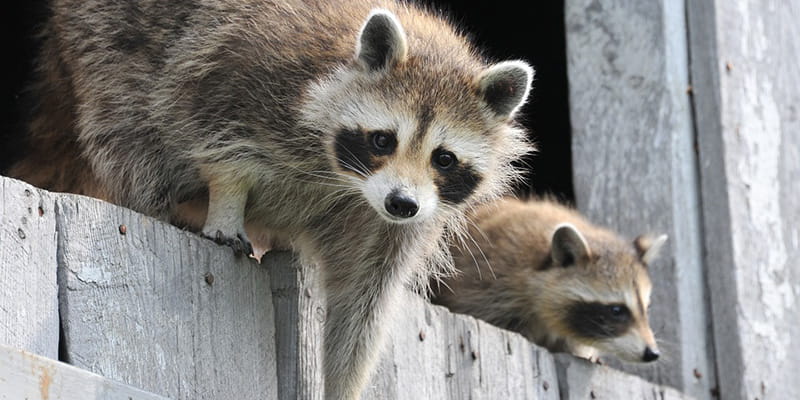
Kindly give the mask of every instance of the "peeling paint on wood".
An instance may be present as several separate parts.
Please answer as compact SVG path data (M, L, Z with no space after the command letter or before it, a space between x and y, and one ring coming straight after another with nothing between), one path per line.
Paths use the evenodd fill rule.
M797 372L800 368L800 354L792 349L800 347L800 315L797 311L800 283L798 229L800 222L800 89L798 82L800 71L800 29L796 23L800 10L793 2L736 0L732 1L689 2L690 43L692 60L691 69L697 94L695 102L704 205L705 237L719 370L719 393L725 399L769 399L800 398L800 388L796 384Z

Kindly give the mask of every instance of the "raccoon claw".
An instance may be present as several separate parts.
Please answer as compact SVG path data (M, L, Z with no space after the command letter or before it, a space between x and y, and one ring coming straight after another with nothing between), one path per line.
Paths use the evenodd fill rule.
M254 255L253 245L244 234L240 233L235 234L235 236L231 237L225 235L219 229L212 235L202 231L201 236L209 240L210 239L218 244L231 247L236 255L242 255L242 254L250 256Z

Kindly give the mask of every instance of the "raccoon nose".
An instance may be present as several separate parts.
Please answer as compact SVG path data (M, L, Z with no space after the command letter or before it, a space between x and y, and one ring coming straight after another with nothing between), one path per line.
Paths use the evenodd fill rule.
M657 350L653 350L648 345L645 350L642 359L645 362L649 362L657 360L659 358L660 354Z
M385 208L393 216L404 218L409 218L413 216L417 213L419 206L416 200L406 195L397 192L393 192L388 195L385 200Z

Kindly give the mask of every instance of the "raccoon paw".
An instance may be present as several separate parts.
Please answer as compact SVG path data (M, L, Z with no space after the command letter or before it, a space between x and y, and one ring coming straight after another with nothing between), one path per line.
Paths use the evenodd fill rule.
M240 255L242 254L250 256L254 256L254 250L252 244L244 233L236 233L233 235L229 236L220 231L219 229L214 232L202 232L200 235L205 238L213 241L218 244L231 247L236 255Z

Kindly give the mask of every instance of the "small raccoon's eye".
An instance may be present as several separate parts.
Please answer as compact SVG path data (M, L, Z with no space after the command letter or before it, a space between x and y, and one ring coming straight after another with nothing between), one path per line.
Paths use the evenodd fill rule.
M457 163L457 159L455 155L451 152L442 150L435 152L433 156L433 160L435 164L439 169L446 170L452 167Z
M608 314L615 318L619 319L626 318L629 314L628 308L623 305L615 304L607 306L607 310Z

